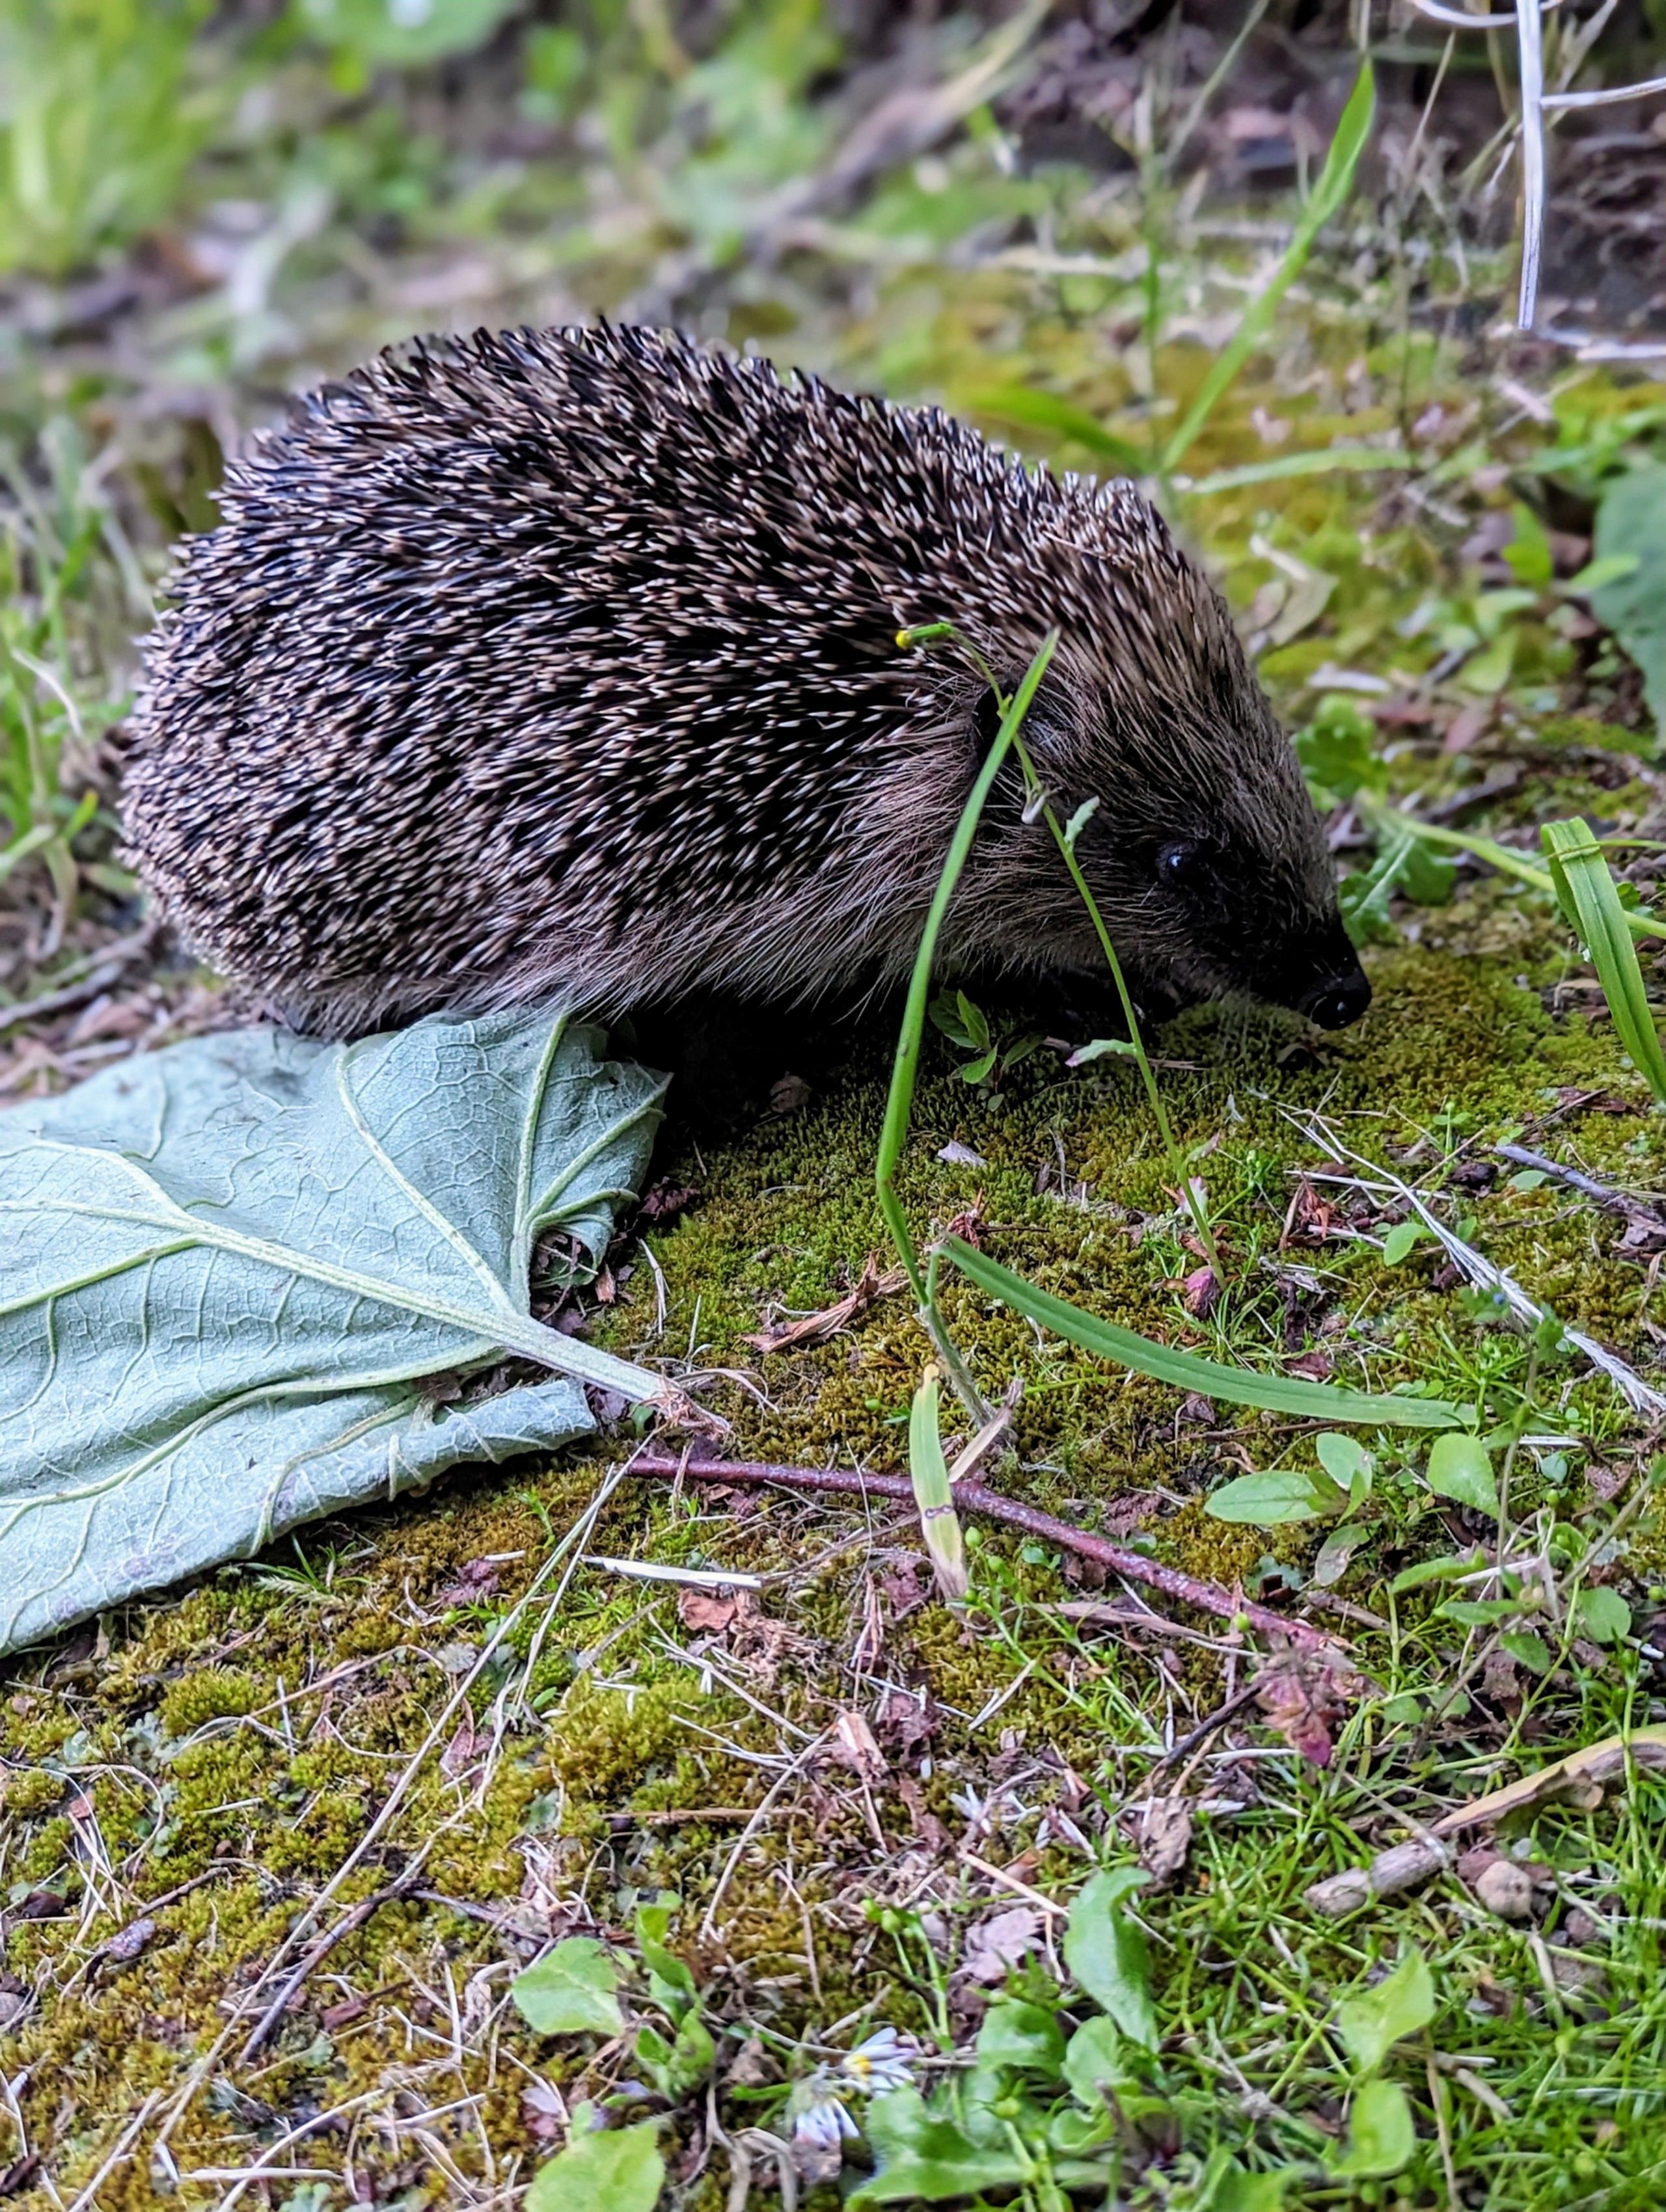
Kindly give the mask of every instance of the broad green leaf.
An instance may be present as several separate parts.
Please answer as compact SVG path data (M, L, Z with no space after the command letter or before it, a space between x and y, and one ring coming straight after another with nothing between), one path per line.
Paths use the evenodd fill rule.
M971 1049L976 1042L968 1029L963 1018L955 996L944 991L932 1000L927 1009L929 1018L936 1028L964 1049Z
M1341 1512L1349 1501L1326 1477L1301 1470L1276 1470L1247 1474L1232 1480L1211 1493L1205 1502L1208 1515L1226 1522L1268 1528L1317 1518Z
M462 1461L496 1462L559 1442L593 1425L577 1377L638 1400L664 1395L662 1379L533 1320L528 1278L535 1243L558 1227L594 1261L645 1165L664 1081L636 1067L599 1060L595 1033L542 1012L428 1022L337 1047L262 1028L210 1036L126 1061L58 1098L12 1108L0 1117L0 1530L8 1570L0 1603L0 1650L33 1640L142 1590L257 1551L283 1530L363 1498L396 1494ZM423 1391L424 1376L489 1368L508 1352L536 1361L558 1377L442 1403Z
M1356 1425L1445 1429L1459 1424L1457 1408L1436 1400L1371 1395L1327 1384L1233 1367L1168 1347L1101 1319L1036 1287L956 1237L945 1237L940 1249L981 1290L1091 1353L1187 1391L1306 1419Z
M611 1953L595 1938L575 1936L563 1941L514 1979L509 1992L517 2008L534 2030L542 2034L595 2033L611 2037L622 2033L623 2022L616 1996L619 1972Z
M1459 1579L1474 1572L1487 1564L1487 1554L1477 1549L1462 1555L1446 1555L1418 1563L1402 1571L1395 1577L1389 1587L1392 1594L1400 1595L1433 1581Z
M987 1018L981 1009L962 991L956 994L958 1011L965 1032L972 1042L981 1049L988 1047L991 1041Z
M635 2045L636 2058L649 2071L655 2086L668 2100L677 2102L708 2075L714 2057L714 2041L697 2011L687 2011L670 2041L649 2025L640 2028Z
M1302 2169L1294 2166L1253 2173L1242 2166L1224 2144L1212 2152L1205 2168L1191 2188L1177 2194L1171 2200L1177 2212L1281 2212L1292 2187L1303 2177Z
M1018 2186L1028 2178L1028 2162L1005 2148L978 2147L952 2118L930 2110L917 2089L906 2086L873 2100L865 2117L865 2131L876 2160L876 2171L846 2199L851 2208L880 2204L945 2202L987 2190Z
M1271 280L1247 306L1236 331L1213 362L1191 405L1164 449L1162 471L1171 474L1201 430L1217 404L1235 381L1246 359L1273 325L1282 296L1304 265L1321 228L1336 215L1349 196L1359 161L1370 134L1374 106L1373 79L1370 62L1363 64L1335 130L1322 169L1303 209L1289 243Z
M681 1899L672 1898L639 1906L635 1916L635 1933L637 1953L651 1979L654 2001L678 2018L697 1994L694 1976L687 1963L666 1948L666 1940L673 1914Z
M1127 2068L1122 2056L1122 2039L1114 2021L1105 2015L1089 2018L1071 2037L1066 2048L1062 2068L1063 2077L1079 2104L1091 2112L1100 2108L1104 2102L1103 2092L1112 2088L1125 2077Z
M1582 939L1601 983L1620 1043L1647 1081L1657 1103L1666 1103L1666 1061L1649 1001L1629 922L1604 854L1589 825L1581 819L1541 824L1541 836L1559 902L1566 919Z
M1399 2083L1377 2078L1363 2083L1355 2094L1350 2110L1347 2143L1341 2154L1332 2160L1330 2169L1335 2175L1360 2179L1389 2177L1402 2171L1415 2154L1416 2136L1409 2101Z
M1322 697L1313 721L1295 733L1293 744L1305 777L1322 801L1332 802L1350 799L1364 788L1374 792L1386 790L1388 772L1377 750L1377 729L1353 699L1344 694L1328 694Z
M1397 2042L1428 2026L1435 2014L1435 1994L1428 1965L1421 1952L1410 1948L1392 1973L1373 1987L1343 2001L1338 2010L1337 2027L1357 2072L1363 2075L1379 2068Z
M1462 1431L1442 1435L1431 1448L1426 1476L1431 1489L1438 1494L1496 1517L1499 1509L1497 1488L1490 1458L1483 1445L1474 1437Z
M417 66L482 46L518 7L520 0L297 0L296 15L304 27L336 53L350 58L362 70Z
M666 2169L657 2143L657 2124L647 2122L627 2128L577 2134L562 2151L538 2170L524 2201L526 2212L654 2212L664 2188Z
M1625 1639L1632 1631L1632 1608L1618 1591L1604 1585L1581 1589L1578 1600L1577 1621L1579 1632L1598 1644L1610 1644Z
M1356 1484L1363 1480L1368 1493L1371 1466L1371 1454L1353 1437L1344 1433L1325 1432L1315 1438L1315 1450L1324 1470L1340 1487L1352 1494Z
M1124 2037L1148 2052L1156 2049L1157 2035L1148 1950L1143 1930L1122 1911L1122 1900L1147 1879L1141 1869L1126 1866L1104 1870L1090 1879L1072 1905L1063 1947L1065 1961L1079 1986L1098 2004Z
M1049 2148L1069 2158L1086 2156L1110 2143L1117 2131L1116 2122L1109 2108L1102 2100L1097 2112L1086 2112L1067 2105L1055 2109L1045 2124Z
M1554 1662L1551 1651L1542 1638L1532 1631L1512 1631L1501 1635L1500 1644L1508 1655L1535 1675L1543 1676L1550 1673Z
M1610 630L1643 675L1645 694L1663 737L1666 737L1666 465L1655 465L1611 478L1598 503L1592 547L1597 562L1630 557L1634 565L1625 574L1613 574L1590 594L1591 611Z
M1039 2070L1057 2077L1065 2062L1065 2041L1055 2014L1035 2004L1014 1998L1000 1998L990 2006L979 2029L976 2045L978 2060L983 2064Z
M1411 1219L1395 1224L1389 1230L1383 1240L1383 1255L1385 1263L1393 1267L1401 1265L1419 1244L1432 1238L1432 1233L1421 1219Z
M1540 591L1552 582L1555 570L1549 537L1535 512L1524 502L1517 501L1513 508L1515 529L1512 542L1503 549L1503 560L1522 583Z

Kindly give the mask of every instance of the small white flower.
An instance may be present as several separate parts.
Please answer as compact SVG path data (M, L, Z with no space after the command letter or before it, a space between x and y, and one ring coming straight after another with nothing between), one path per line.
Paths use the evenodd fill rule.
M891 2027L883 2027L846 2056L842 2062L843 2072L862 2093L875 2096L913 2084L914 2062L918 2055L918 2046Z
M827 2151L836 2150L843 2140L857 2136L857 2126L836 2095L824 2093L804 2106L794 2118L792 2138L794 2144Z

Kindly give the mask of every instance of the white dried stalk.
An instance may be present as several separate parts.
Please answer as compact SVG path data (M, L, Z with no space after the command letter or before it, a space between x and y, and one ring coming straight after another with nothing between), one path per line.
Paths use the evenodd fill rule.
M1286 1109L1287 1117L1341 1165L1347 1162L1356 1172L1335 1178L1381 1196L1389 1193L1410 1207L1438 1243L1453 1265L1476 1287L1500 1297L1516 1319L1533 1328L1550 1316L1546 1310L1511 1276L1447 1228L1413 1187L1378 1163L1365 1159L1341 1143L1318 1117L1303 1117ZM1614 1384L1634 1412L1656 1419L1666 1413L1666 1398L1621 1359L1588 1334L1557 1320L1565 1340ZM1333 1180L1315 1175L1312 1181Z
M1436 0L1408 0L1417 15L1451 29L1515 28L1519 63L1523 226L1517 324L1523 331L1535 332L1546 214L1546 115L1625 101L1666 93L1666 76L1598 90L1546 92L1544 80L1543 19L1561 0L1518 0L1509 14L1473 14ZM1535 334L1575 347L1581 358L1646 358L1666 352L1666 338L1632 343L1574 330L1549 329Z

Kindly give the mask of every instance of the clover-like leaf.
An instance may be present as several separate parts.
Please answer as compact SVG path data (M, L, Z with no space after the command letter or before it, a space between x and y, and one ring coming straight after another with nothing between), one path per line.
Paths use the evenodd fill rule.
M1357 2070L1364 2075L1381 2065L1396 2042L1427 2027L1435 2014L1435 1993L1429 1967L1422 1952L1411 1948L1391 1974L1371 1988L1344 2000L1338 2012L1338 2029Z
M603 1944L593 1937L574 1936L565 1939L516 1978L509 1990L516 2008L536 2031L545 2035L590 2033L612 2036L622 2033L623 2023L617 1996L618 1967Z
M1411 2107L1404 2089L1396 2082L1375 2078L1363 2083L1355 2094L1350 2111L1346 2148L1331 2161L1331 2171L1335 2176L1358 2179L1389 2177L1402 2171L1415 2154L1416 2137Z
M664 1397L662 1379L544 1326L530 1314L530 1269L536 1241L559 1227L588 1269L644 1168L664 1082L640 1068L599 1060L595 1034L546 1012L435 1020L343 1047L262 1028L211 1036L122 1063L64 1096L0 1115L0 1534L8 1570L0 1599L0 1651L33 1639L143 1589L256 1551L284 1529L364 1498L396 1494L459 1462L503 1460L592 1427L579 1379L638 1400ZM536 1361L555 1375L490 1395L424 1394L423 1378L487 1368L509 1352Z
M1483 1444L1475 1437L1462 1431L1451 1431L1437 1438L1430 1452L1426 1475L1432 1492L1495 1517L1499 1510L1499 1497L1490 1457Z

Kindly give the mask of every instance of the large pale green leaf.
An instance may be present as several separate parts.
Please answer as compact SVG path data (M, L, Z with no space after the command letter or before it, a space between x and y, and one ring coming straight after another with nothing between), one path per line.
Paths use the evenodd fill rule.
M529 1269L535 1241L559 1226L586 1268L605 1246L617 1203L635 1191L658 1118L662 1079L598 1058L596 1034L547 1013L519 1012L468 1021L433 1020L342 1048L261 1028L195 1040L107 1071L62 1097L0 1113L0 1650L32 1640L136 1592L256 1550L283 1529L360 1498L396 1494L460 1462L496 1462L590 1428L581 1379L639 1400L663 1395L662 1379L546 1328L530 1316ZM508 1351L555 1370L553 1376L472 1400L423 1392L421 1378L488 1366Z

